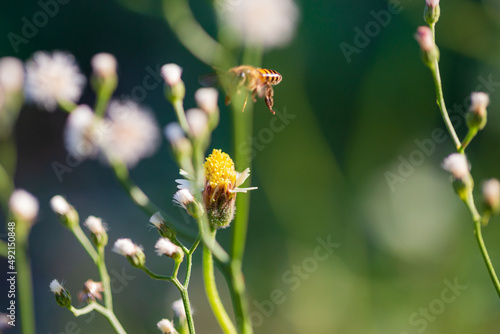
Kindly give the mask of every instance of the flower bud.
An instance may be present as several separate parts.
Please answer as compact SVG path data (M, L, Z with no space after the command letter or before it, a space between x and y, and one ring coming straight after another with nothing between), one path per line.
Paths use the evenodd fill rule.
M156 227L160 235L165 238L171 239L175 239L176 237L176 231L165 219L160 212L157 212L151 216L149 222Z
M71 305L72 300L69 291L64 288L61 283L59 283L55 278L50 284L49 286L52 293L54 293L56 301L57 302L59 306L69 308Z
M173 243L170 239L166 238L160 238L155 245L155 247L156 251L159 256L165 255L169 257L174 259L175 261L180 262L183 260L184 254L183 250L178 246Z
M55 195L50 201L50 205L53 211L58 215L60 220L63 225L70 229L72 229L79 224L79 216L76 210L66 200L66 199L59 195Z
M439 60L439 52L437 47L435 44L431 29L425 26L421 26L417 28L417 33L415 34L415 38L419 44L422 52L423 61L426 66L433 66L434 62Z
M166 91L166 95L168 99L172 102L176 100L183 100L185 95L185 87L183 82L181 78L182 72L182 68L176 64L167 64L162 66L161 71L162 76L167 84Z
M435 24L439 19L440 15L440 11L439 0L426 0L426 5L424 11L424 19L430 26Z
M18 220L32 224L38 215L39 205L38 201L33 195L26 191L21 189L16 189L11 195L9 201L9 208L14 217Z
M125 238L121 238L123 239L118 239L115 243L113 247L113 251L121 255L125 256L132 266L140 269L144 268L145 263L146 259L144 254L141 248L132 242L131 239Z
M218 91L214 88L201 88L196 91L195 95L195 99L199 108L207 113L209 121L209 127L211 131L216 128L218 124L219 120L218 97Z
M470 174L470 168L469 164L465 155L457 153L454 153L450 155L443 161L442 168L451 173L453 180L453 185L456 192L462 200L465 200L468 194L472 191L473 187L473 180Z
M93 216L89 216L85 222L84 225L90 230L91 234L91 238L94 244L98 247L103 247L107 245L108 241L108 236L106 230L105 224L103 223L101 218L98 218Z
M190 140L186 137L184 132L177 121L167 124L164 130L165 135L171 145L174 156L177 162L181 168L188 171L192 171L193 169L191 158L192 152L192 146Z
M489 104L489 97L486 93L482 92L473 92L471 95L471 105L468 112L466 116L467 124L470 129L482 130L485 126L487 122L487 108Z
M88 279L84 284L82 289L78 294L78 298L80 302L87 303L91 302L98 300L102 300L102 296L101 292L103 292L104 288L102 282L96 282L91 279Z
M93 74L97 77L103 79L116 77L117 61L115 57L111 54L107 53L100 53L95 55L94 55L91 61L92 68L93 70Z
M201 205L195 201L194 197L188 189L181 189L176 192L173 197L173 202L177 205L183 207L189 214L195 218L200 217L203 213L203 209Z
M206 113L199 109L194 108L190 109L186 113L186 117L189 128L190 136L197 139L205 137L208 132L208 117Z
M497 214L500 208L500 182L496 179L493 178L488 180L483 183L482 188L483 199L485 210Z
M157 326L162 333L163 334L178 334L178 333L174 327L173 323L169 320L167 319L163 319L157 323Z

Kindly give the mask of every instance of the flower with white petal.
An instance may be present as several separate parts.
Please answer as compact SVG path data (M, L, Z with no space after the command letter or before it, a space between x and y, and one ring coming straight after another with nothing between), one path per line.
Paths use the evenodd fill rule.
M176 317L178 317L181 321L184 319L186 319L186 315L183 301L182 299L178 299L172 303L172 308Z
M181 189L175 193L173 197L173 203L177 205L182 207L185 209L188 204L194 202L194 198L190 191L187 189Z
M421 26L417 28L417 33L415 34L415 38L419 44L420 47L422 51L428 53L434 50L435 48L435 44L433 39L432 32L429 27L425 26Z
M184 254L182 249L178 246L173 243L170 239L166 238L160 238L155 245L156 253L160 256L165 255L174 259L182 261Z
M186 111L186 118L189 128L190 135L196 138L199 138L206 134L208 130L208 123L209 121L207 113L200 109L193 108Z
M95 157L98 151L99 132L102 131L102 124L101 120L97 118L91 109L86 105L80 105L72 111L67 120L64 131L64 141L66 149L71 155L80 159Z
M111 77L116 76L117 61L115 57L111 54L107 53L100 53L95 55L94 55L91 61L92 68L95 75L101 78L107 78Z
M439 5L440 1L441 0L426 0L426 6L433 8L437 7Z
M56 279L53 279L49 285L49 287L51 291L54 295L57 303L62 307L70 307L71 305L71 296L69 292L64 288L62 284L57 281Z
M12 57L4 57L0 59L0 88L7 94L20 91L22 89L24 81L24 70L23 63L19 59Z
M162 333L163 334L178 334L173 324L170 320L166 319L163 319L157 323L158 330L159 329Z
M59 283L55 278L49 285L49 287L52 293L56 294L60 294L63 290L64 292L64 288L61 283Z
M442 168L451 173L455 179L463 179L470 175L470 167L466 157L464 154L454 153L445 158L442 164Z
M135 103L131 101L112 101L107 112L108 118L106 121L106 127L100 147L109 161L117 160L123 162L130 168L134 167L141 159L149 157L153 155L159 146L160 140L159 130L155 119L153 115L150 111L140 107Z
M50 111L55 110L59 101L68 101L75 102L80 98L84 86L86 82L86 78L80 71L73 56L67 53L61 52L48 53L39 51L35 53L31 59L26 63L26 94L28 99L37 103Z
M38 201L33 195L26 191L21 189L16 189L11 195L9 201L9 208L16 218L20 219L26 222L33 222L38 215L39 205Z
M84 225L88 228L90 232L97 235L102 234L106 232L106 228L104 222L103 224L102 219L94 216L89 216L85 222L84 221Z
M61 215L66 215L71 209L71 207L64 197L63 197L59 195L55 195L50 201L50 205L53 211L58 214Z
M241 40L243 44L255 46L261 46L265 48L271 48L283 46L290 42L295 34L296 27L299 17L299 11L296 4L293 0L240 0L235 3L233 0L223 0L222 8L231 8L220 14L229 27Z
M195 99L198 107L209 114L210 114L216 111L218 107L218 91L214 88L201 88L196 91L195 95Z
M117 240L114 244L112 251L116 253L126 257L129 262L136 268L143 268L146 260L145 255L141 247L133 243L131 239L127 238L122 238Z
M471 104L469 109L470 111L482 116L486 115L486 110L490 102L489 95L483 92L473 92L471 95Z
M483 200L487 208L495 212L499 210L500 204L500 182L496 179L493 178L488 180L483 183L482 188Z
M170 64L166 64L161 67L161 74L165 81L169 86L173 86L181 81L182 69L179 65L171 63Z

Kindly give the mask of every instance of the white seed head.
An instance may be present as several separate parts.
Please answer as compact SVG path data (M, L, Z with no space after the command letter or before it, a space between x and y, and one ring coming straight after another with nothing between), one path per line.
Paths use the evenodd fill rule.
M173 324L170 320L166 319L163 319L157 323L158 330L159 329L162 333L163 334L175 334L179 333L175 330L175 328Z
M95 55L94 55L91 61L92 68L94 73L99 77L104 78L112 77L116 75L117 64L117 60L112 54L106 53L100 53Z
M131 239L127 238L122 238L120 239L119 239L115 242L112 250L116 253L125 256L134 256L137 252L141 251L141 248L132 242Z
M38 215L39 205L38 201L33 195L26 191L21 189L17 189L11 194L9 201L9 207L13 214L21 219L28 222L32 222Z
M469 171L470 169L469 164L465 155L457 153L454 153L445 158L442 164L442 168L451 173L455 179L462 179L469 175Z
M19 91L22 89L24 81L24 72L23 63L19 59L12 57L4 57L0 59L0 86L6 94Z
M53 211L58 214L61 215L65 215L70 211L71 207L64 197L63 197L59 195L55 195L50 201L50 205Z
M174 195L173 198L173 202L178 205L186 209L186 206L190 203L194 202L194 197L188 188L178 190Z
M208 128L208 115L200 109L194 108L190 109L186 112L186 117L190 132L193 137L199 137L203 135L207 132Z
M490 102L489 95L483 92L474 92L472 93L471 94L471 100L470 111L471 111L480 115L485 115L486 111L486 109Z
M154 225L156 228L160 228L161 225L165 223L165 219L164 218L160 212L157 212L151 216L149 222Z
M482 188L482 192L484 201L490 208L494 208L495 209L499 207L500 203L500 182L496 179L493 178L488 180L483 183Z
M415 34L415 38L419 44L422 51L425 52L430 52L435 48L435 44L434 43L432 33L429 27L425 26L421 26L417 28L417 33Z
M186 315L183 301L182 299L178 299L172 303L172 308L176 316L182 321L182 319L186 319Z
M161 71L161 73L165 81L169 86L173 86L181 81L182 69L181 67L176 64L170 63L172 64L167 64L162 66Z
M105 131L101 145L101 148L109 160L116 159L123 162L130 168L134 167L141 159L149 157L153 155L157 149L160 143L160 132L153 114L150 111L138 106L137 104L131 101L112 101L109 107L108 114L109 118L106 120Z
M218 107L218 91L214 88L201 88L196 91L195 95L195 99L199 108L208 113L212 113L216 111Z
M106 229L105 225L103 223L101 218L98 218L94 216L89 216L85 222L84 224L93 234L98 235L105 233Z
M50 111L56 110L58 101L63 100L75 102L80 98L86 79L81 73L72 55L61 52L55 52L51 54L44 52L36 52L26 65L26 94L28 99L37 103Z
M156 251L159 256L165 255L169 257L172 257L177 254L182 256L183 252L181 248L170 241L169 239L165 238L160 238L155 245L155 247Z
M49 287L52 293L57 294L61 294L64 290L64 288L61 283L59 283L55 278L54 281L53 279L49 285Z
M222 0L223 3L222 8L230 8L221 14L223 19L228 25L231 30L239 37L243 44L255 46L261 46L265 48L271 48L283 46L289 43L292 39L295 33L296 27L299 17L299 11L296 4L293 0L240 0L235 2L234 0Z
M95 156L98 151L99 132L103 129L100 126L101 122L87 105L80 105L72 111L67 120L64 131L64 141L67 151L73 156L82 159Z

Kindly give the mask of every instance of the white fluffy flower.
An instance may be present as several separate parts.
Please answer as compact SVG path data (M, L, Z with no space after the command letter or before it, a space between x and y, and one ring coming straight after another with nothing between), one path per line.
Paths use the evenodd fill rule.
M444 169L452 174L454 178L458 179L462 179L466 177L469 173L470 168L466 156L458 153L454 153L445 158L442 164L443 169Z
M98 235L103 234L106 230L105 224L102 221L102 219L94 216L89 216L85 222L84 224L93 234Z
M172 86L180 82L182 73L182 69L179 65L171 63L172 64L167 64L162 66L161 71L162 76L167 84L170 86Z
M181 299L177 299L179 300L174 301L171 306L176 316L180 319L186 319L186 315L183 300Z
M238 35L245 44L256 46L262 46L266 48L272 48L286 45L291 41L294 35L296 26L299 16L299 10L293 0L240 0L234 5L234 0L222 0L226 3L221 6L228 9L222 14L224 19L232 30Z
M208 131L208 116L205 112L200 109L193 108L186 111L186 118L189 128L190 134L194 137L200 137Z
M59 283L55 278L49 285L49 287L52 293L56 294L60 294L63 290L64 292L64 288L61 283Z
M141 247L140 247L133 243L131 239L127 238L123 238L119 239L115 242L112 250L116 253L125 256L133 256L138 253L142 251Z
M23 85L24 77L24 70L22 62L18 59L13 57L5 57L0 59L0 86L5 93L16 92L22 89Z
M107 115L106 128L101 147L108 159L112 160L116 159L123 162L130 168L134 167L141 159L148 157L154 154L159 145L160 134L157 124L152 113L140 107L135 103L131 101L111 101Z
M160 238L155 245L156 253L160 256L165 255L169 257L175 257L182 258L183 256L183 252L181 248L173 243L172 242L172 241L167 238Z
M27 98L39 104L51 112L56 109L58 101L67 101L76 102L80 97L86 81L85 76L81 74L73 56L69 54L61 52L55 52L51 54L44 52L36 52L26 65L26 90Z
M499 207L500 201L500 182L496 179L493 178L488 180L483 183L482 188L482 192L484 201L489 207L493 209L497 209Z
M165 219L161 213L161 212L158 211L151 216L149 222L157 228L160 228L161 225L165 223Z
M107 53L100 53L95 55L94 55L91 61L92 68L94 73L99 77L105 78L110 77L116 75L117 61L115 57L111 54Z
M37 217L39 208L39 204L37 199L33 195L26 191L21 189L16 189L11 195L9 201L9 207L13 214L17 217L27 222L31 222Z
M169 320L167 319L163 319L157 323L158 330L159 329L162 333L163 334L175 334L179 333L175 330L173 323Z
M55 195L50 201L50 205L53 211L58 214L61 215L65 215L70 211L71 207L64 197L63 197L59 195Z
M218 91L214 88L201 88L196 91L195 95L195 99L199 108L206 112L210 114L217 110L218 106Z
M483 115L486 113L486 109L490 102L489 95L483 92L474 92L472 93L471 94L471 101L470 110L478 114Z
M195 200L189 189L181 189L175 193L173 197L173 202L177 205L182 207L187 210L187 205Z
M415 38L419 44L422 51L425 52L430 52L435 48L435 44L433 39L432 32L429 27L425 26L421 26L417 28L417 33L415 34Z
M97 119L91 108L85 105L80 105L72 112L68 118L64 131L64 140L67 151L75 157L81 159L89 157L93 157L97 154L98 150L97 142L99 138L98 134L101 129L100 125L101 121Z

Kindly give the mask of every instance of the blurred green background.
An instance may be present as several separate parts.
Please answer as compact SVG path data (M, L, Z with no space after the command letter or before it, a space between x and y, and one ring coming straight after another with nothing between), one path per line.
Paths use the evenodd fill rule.
M248 239L244 268L256 333L431 333L498 333L500 305L474 238L472 222L465 207L453 192L447 173L440 169L441 160L454 150L450 139L430 145L434 129L444 129L435 100L431 74L420 60L419 48L412 35L422 21L424 1L401 0L402 12L390 16L390 22L347 60L341 50L340 43L354 44L356 26L362 30L375 19L372 13L387 9L387 2L370 0L346 1L298 1L301 17L294 40L286 47L266 52L262 66L280 71L284 81L275 88L275 106L279 114L293 115L279 131L270 130L273 117L261 99L255 104L253 185L260 189L253 192ZM16 135L19 150L16 186L30 191L40 200L41 212L30 239L38 333L110 333L111 328L101 315L77 317L57 305L47 285L56 277L75 295L86 279L99 277L96 268L70 233L59 224L48 203L53 195L62 194L78 209L82 218L92 215L104 218L109 227L110 243L121 237L130 237L144 248L150 268L165 274L171 270L153 251L158 234L147 227L148 219L123 193L108 168L93 160L76 166L59 181L52 168L53 161L64 163L67 155L62 142L62 131L67 115L61 111L50 113L26 105L21 112ZM84 74L90 74L90 58L98 52L110 52L118 58L120 83L115 96L131 96L151 70L171 61L184 67L183 77L187 88L185 107L192 107L199 76L211 71L181 45L161 16L160 2L125 0L73 0L61 6L55 16L15 53L7 37L8 32L20 33L24 17L29 19L42 8L34 1L0 2L0 56L15 56L26 61L36 50L65 50L75 55ZM443 0L436 38L440 48L444 93L449 109L467 108L469 92L480 89L490 94L489 123L467 149L477 186L485 178L500 177L500 123L498 89L500 85L500 6L497 1ZM156 321L172 315L170 303L180 297L173 285L151 280L109 250L107 256L115 293L115 311L129 333L156 333ZM143 161L132 171L132 177L157 203L183 221L181 211L170 203L178 173L165 143L154 157ZM206 300L201 277L200 254L197 254L190 291L198 333L220 333ZM148 91L140 102L154 110L161 127L176 118L170 105L164 100L162 84ZM212 146L232 153L229 109L223 106L221 97L221 123L214 134ZM495 217L483 233L494 264L500 271L500 222ZM216 31L214 15L209 1L195 0L189 2L201 24L213 35ZM340 245L321 260L313 258L320 239ZM387 172L397 174L403 161L417 161L392 187L387 180ZM92 105L94 96L88 86L80 102ZM284 293L278 305L270 301L276 288ZM229 230L219 232L222 245L227 245ZM447 287L455 282L467 288L453 292ZM218 276L222 294L229 301L223 278ZM463 123L457 130L462 139L466 130ZM416 142L427 143L427 154ZM7 307L2 296L0 306Z

